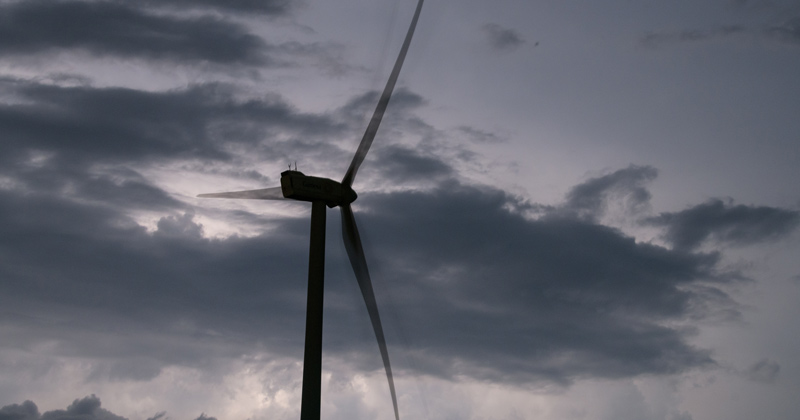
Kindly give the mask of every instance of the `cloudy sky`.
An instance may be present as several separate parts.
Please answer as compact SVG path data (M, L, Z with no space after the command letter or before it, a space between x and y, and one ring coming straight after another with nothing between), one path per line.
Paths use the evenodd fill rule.
M354 185L360 197L353 205L365 245L394 369L402 419L733 420L800 418L800 262L800 117L800 6L791 0L620 1L427 0L389 111ZM274 187L290 162L306 173L341 180L396 56L416 3L412 0L282 0L32 1L0 1L0 419L295 419L299 417L310 205L306 203L197 199L199 193ZM394 418L375 336L341 242L338 210L328 216L322 417L329 420Z

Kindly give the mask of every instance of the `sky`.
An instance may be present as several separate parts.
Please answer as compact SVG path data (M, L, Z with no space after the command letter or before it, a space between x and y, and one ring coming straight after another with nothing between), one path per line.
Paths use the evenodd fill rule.
M800 5L789 0L625 1L427 0L385 119L353 185L360 197L353 204L371 272L391 358L401 418L499 420L735 420L800 418L800 262L800 118ZM3 0L0 11L0 420L297 419L300 408L310 205L301 202L199 199L196 194L279 186L280 173L290 164L307 174L340 180L350 162L401 44L416 3L412 0L239 0L233 1ZM375 337L342 243L337 209L328 210L321 416L327 419L393 419L391 399Z

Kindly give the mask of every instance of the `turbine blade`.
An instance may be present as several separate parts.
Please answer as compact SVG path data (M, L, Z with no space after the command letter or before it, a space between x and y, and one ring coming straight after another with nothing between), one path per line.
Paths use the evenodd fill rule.
M357 171L364 159L371 145L376 134L388 104L397 80L414 33L424 0L419 0L414 15L403 44L392 71L367 128L351 163L342 181L343 185L351 187Z
M202 194L196 196L202 198L222 198L245 199L276 200L285 200L281 187L274 187L271 188L252 190L229 192Z
M362 246L354 216L350 204L340 206L342 219L343 241L366 305L377 340L388 380L396 420L399 420L399 415L393 377L386 344L375 297Z

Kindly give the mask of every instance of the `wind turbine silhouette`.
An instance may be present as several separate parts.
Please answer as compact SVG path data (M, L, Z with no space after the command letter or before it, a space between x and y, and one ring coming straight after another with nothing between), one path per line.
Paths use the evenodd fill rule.
M343 242L368 311L386 372L396 420L399 420L397 401L389 357L374 292L351 204L358 197L352 187L356 174L374 139L389 102L415 30L424 0L419 0L400 52L371 119L348 169L340 183L330 179L308 176L292 168L281 173L281 186L263 189L198 195L198 197L273 200L291 199L312 202L305 342L301 412L301 420L320 419L322 330L325 244L326 206L332 208L338 206L341 210Z

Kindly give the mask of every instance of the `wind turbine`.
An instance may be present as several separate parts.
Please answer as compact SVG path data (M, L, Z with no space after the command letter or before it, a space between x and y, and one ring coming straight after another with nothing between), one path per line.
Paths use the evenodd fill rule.
M272 200L292 199L312 202L306 322L301 415L301 420L320 419L322 330L324 275L326 207L339 207L341 211L343 241L368 311L386 372L396 420L400 420L390 361L371 280L351 204L358 197L352 187L356 174L374 139L389 102L413 35L424 0L419 0L401 49L375 110L349 167L341 182L325 178L309 176L291 168L281 173L281 186L263 189L198 195L198 197Z

